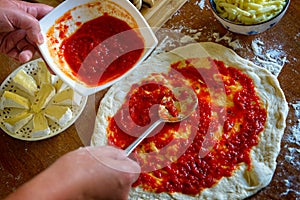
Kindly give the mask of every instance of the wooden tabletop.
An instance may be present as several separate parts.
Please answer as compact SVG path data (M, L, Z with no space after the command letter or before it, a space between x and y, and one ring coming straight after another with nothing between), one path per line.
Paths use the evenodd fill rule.
M292 0L288 10L286 14L280 22L273 28L261 34L250 36L245 36L231 33L225 30L214 18L212 14L207 0L189 0L160 28L162 29L180 33L184 36L177 41L169 41L165 37L158 35L159 40L162 42L161 46L170 47L177 42L185 43L185 36L189 36L197 41L213 41L235 49L236 52L243 57L265 67L269 66L268 62L276 63L279 68L282 63L283 67L278 77L281 86L286 96L290 109L287 121L287 127L282 141L281 150L276 171L271 183L265 188L249 199L300 199L300 154L299 140L300 126L299 121L300 113L296 112L296 105L300 103L300 1L296 0ZM24 183L49 166L57 159L64 154L80 147L90 139L86 138L84 143L78 135L78 132L91 132L94 120L100 100L105 92L105 90L90 97L87 106L78 121L73 125L62 133L56 136L45 140L33 142L22 141L11 137L0 129L0 200L5 197L19 186ZM0 55L0 81L3 82L6 77L20 64L10 59L3 55ZM55 6L61 1L39 1ZM260 52L254 50L253 45L258 45Z

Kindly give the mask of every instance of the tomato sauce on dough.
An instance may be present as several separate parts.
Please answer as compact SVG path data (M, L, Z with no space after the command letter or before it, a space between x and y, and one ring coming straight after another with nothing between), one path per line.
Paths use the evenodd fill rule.
M230 177L240 164L245 163L251 169L250 151L259 141L259 133L263 131L266 118L266 111L261 104L252 80L245 74L233 67L227 66L221 61L210 59L210 66L203 67L197 58L191 58L171 64L172 69L166 78L176 85L182 84L182 78L177 77L172 71L180 72L197 93L198 99L198 106L197 111L185 120L179 123L166 123L151 136L145 139L136 149L133 156L140 164L142 169L154 169L143 172L133 186L139 186L151 192L159 193L163 192L172 193L177 192L190 195L199 194L203 189L213 187L223 177ZM139 85L133 85L124 104L113 117L109 119L108 132L108 143L114 145L125 148L133 142L138 135L128 135L132 133L140 133L145 129L141 128L151 123L151 106L158 103L167 89L159 83L148 85L146 79ZM226 98L226 102L222 105L218 99L223 91ZM201 152L208 152L202 156ZM167 165L163 166L167 161Z
M102 85L114 79L119 77L131 69L140 58L144 50L144 42L140 35L128 25L125 21L109 15L107 13L97 18L82 24L79 29L63 41L60 48L66 61L69 65L74 75L89 86L95 86ZM63 30L61 30L60 36L65 38ZM66 32L69 29L65 28Z

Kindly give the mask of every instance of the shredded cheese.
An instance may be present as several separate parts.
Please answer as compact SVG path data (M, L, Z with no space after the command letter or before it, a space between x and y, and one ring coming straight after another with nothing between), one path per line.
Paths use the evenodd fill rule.
M256 24L270 19L280 13L286 4L286 0L214 0L216 7L217 11L219 12L220 16L231 21L242 24Z

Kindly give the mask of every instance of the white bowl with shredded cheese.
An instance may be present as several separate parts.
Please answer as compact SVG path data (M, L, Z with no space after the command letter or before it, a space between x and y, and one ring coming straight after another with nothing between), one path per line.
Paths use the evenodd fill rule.
M212 9L213 14L220 23L228 30L235 33L246 35L251 35L258 34L267 30L271 28L278 23L285 13L290 3L290 0L209 0L210 5Z

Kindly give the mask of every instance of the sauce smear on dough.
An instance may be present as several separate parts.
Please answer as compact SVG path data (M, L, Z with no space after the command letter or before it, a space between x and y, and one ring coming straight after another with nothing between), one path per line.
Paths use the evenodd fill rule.
M183 75L198 95L198 110L188 118L179 123L165 123L153 137L147 137L134 152L134 157L147 172L141 174L133 186L139 186L151 192L159 193L163 192L172 193L177 192L192 195L199 194L203 189L213 187L223 177L230 177L240 164L245 163L251 168L250 150L259 143L259 133L263 131L266 118L266 110L261 106L259 98L256 93L252 80L236 68L224 66L224 62L210 59L210 67L201 67L201 63L196 57L172 64L172 69L166 77L174 85L181 85ZM160 83L154 84L148 84L146 79L139 85L133 85L125 102L115 116L109 119L108 133L107 137L110 144L125 148L137 138L129 134L143 132L143 127L151 124L151 107L159 102L166 90ZM225 106L216 100L224 92L226 97ZM204 155L198 155L208 146L208 153ZM163 165L167 160L172 160L167 165ZM156 168L150 171L151 167ZM181 77L177 77L179 72Z
M124 21L109 15L105 13L105 14L97 18L82 24L80 28L68 38L63 41L60 47L64 57L72 70L74 75L90 86L96 86L104 84L114 79L119 77L131 69L141 56L144 50L144 41L135 30L134 30ZM65 36L64 35L62 30L61 37Z

